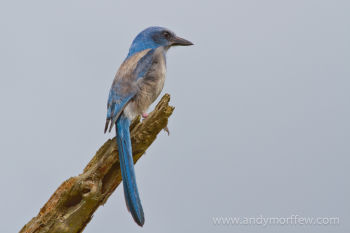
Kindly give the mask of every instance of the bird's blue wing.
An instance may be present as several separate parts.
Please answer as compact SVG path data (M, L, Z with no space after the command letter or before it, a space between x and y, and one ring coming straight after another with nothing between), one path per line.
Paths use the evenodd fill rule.
M151 67L153 62L154 56L154 54L155 50L153 49L151 50L149 50L146 55L141 58L140 59L138 62L134 71L134 76L136 77L136 81L137 80L144 77Z
M155 50L147 49L127 58L120 67L110 90L107 106L107 114L105 128L105 133L109 126L109 132L110 132L127 103L136 95L138 91L138 87L137 82L140 78L143 78L150 68L152 64L154 51Z
M112 88L109 95L108 102L107 107L108 105L106 121L104 132L106 132L109 126L109 133L117 120L125 106L132 98L136 93L134 92L136 91L131 91L126 95L118 95L116 90Z

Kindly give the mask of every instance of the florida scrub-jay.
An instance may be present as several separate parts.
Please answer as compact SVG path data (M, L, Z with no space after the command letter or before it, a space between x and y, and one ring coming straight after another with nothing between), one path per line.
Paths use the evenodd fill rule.
M127 207L136 223L141 226L144 224L144 215L136 183L129 129L130 123L137 115L147 116L146 112L149 106L156 100L163 88L166 70L166 53L171 46L188 46L193 44L189 41L176 36L173 32L165 28L159 27L150 27L139 33L133 41L126 58L119 68L111 87L108 99L107 108L107 115L106 119L105 130L110 132L114 125L116 126L116 135L118 147L120 165L123 182L124 193Z

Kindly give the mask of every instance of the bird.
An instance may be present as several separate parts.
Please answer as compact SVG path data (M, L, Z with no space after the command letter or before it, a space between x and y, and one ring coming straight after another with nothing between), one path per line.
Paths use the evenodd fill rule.
M117 146L118 144L119 159L123 183L123 187L126 205L134 220L141 227L144 225L145 219L136 182L129 129L131 121L135 118L140 115L145 118L148 116L147 111L149 107L157 98L160 94L164 85L166 73L166 54L169 48L176 46L189 46L194 44L183 38L179 37L172 31L164 27L153 26L145 29L138 34L132 42L127 55L117 72L111 86L107 103L107 114L104 132L110 132L115 124Z

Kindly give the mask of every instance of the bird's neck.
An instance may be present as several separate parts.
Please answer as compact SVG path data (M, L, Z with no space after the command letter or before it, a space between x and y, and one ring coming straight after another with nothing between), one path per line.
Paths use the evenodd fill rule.
M141 43L133 43L130 48L129 51L127 58L135 54L146 49L155 49L160 46L151 41L144 41Z

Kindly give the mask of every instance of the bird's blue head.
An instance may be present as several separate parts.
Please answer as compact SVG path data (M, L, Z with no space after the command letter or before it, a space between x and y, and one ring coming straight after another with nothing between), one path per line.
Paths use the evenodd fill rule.
M129 57L136 53L146 49L155 49L159 47L163 46L166 50L172 46L185 46L194 45L189 41L184 39L177 36L171 31L165 28L161 27L149 27L139 33L133 41L131 46L127 57Z

